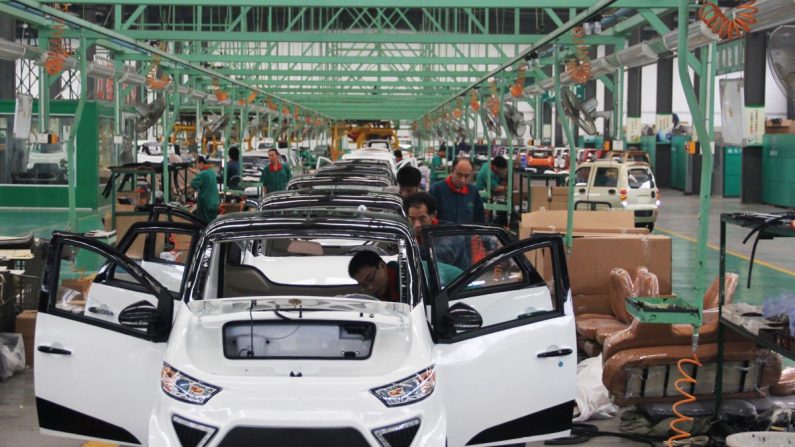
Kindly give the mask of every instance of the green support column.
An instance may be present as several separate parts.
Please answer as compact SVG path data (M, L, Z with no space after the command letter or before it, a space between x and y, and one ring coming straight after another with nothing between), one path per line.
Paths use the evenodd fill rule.
M168 113L168 104L164 113L165 121L162 145L163 149L163 160L162 164L163 172L162 178L163 188L163 200L166 204L170 202L170 190L169 155L168 146L170 142L170 138L175 124L178 119L181 101L179 91L180 79L179 72L175 71L172 75L172 81L173 91L171 94L171 104L174 112Z
M87 55L86 53L88 44L81 32L80 43L77 57L79 63L81 92L75 114L74 123L68 139L67 150L68 201L69 207L68 215L69 221L69 231L78 232L77 222L76 205L77 170L76 167L76 138L82 117L88 93L86 90L87 82Z
M567 221L567 229L565 237L565 244L570 253L572 246L572 242L574 207L574 198L575 178L574 174L576 169L576 143L572 127L577 127L573 122L570 126L564 112L561 99L560 66L558 62L559 52L557 44L554 48L554 64L553 64L556 112L562 128L566 135L570 153L569 185L568 198Z
M698 308L699 316L701 316L703 308L703 302L702 298L705 288L706 261L710 212L711 174L713 165L712 144L712 139L706 125L706 120L703 110L698 102L689 76L687 60L684 56L686 52L682 51L678 60L678 67L680 79L692 118L702 149L702 171L700 193L699 221L696 257L696 274L694 288L694 295L690 300L692 304ZM687 49L688 27L683 25L688 23L688 12L689 0L679 0L678 19L678 48ZM694 349L697 342L698 327L694 327ZM704 74L714 79L714 73L708 73ZM707 52L707 59L712 58L712 52Z

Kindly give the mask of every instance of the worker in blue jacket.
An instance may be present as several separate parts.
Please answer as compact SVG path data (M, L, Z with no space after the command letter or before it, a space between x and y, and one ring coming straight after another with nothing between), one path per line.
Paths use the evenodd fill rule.
M466 158L457 158L454 163L451 174L445 180L433 184L429 192L438 201L438 218L441 223L460 224L485 223L484 208L482 200L475 185L471 183L473 177L474 167L470 159Z

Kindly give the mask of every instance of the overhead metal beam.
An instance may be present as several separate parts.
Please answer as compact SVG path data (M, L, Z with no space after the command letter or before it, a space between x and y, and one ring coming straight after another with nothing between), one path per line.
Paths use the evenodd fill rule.
M75 27L99 34L108 39L114 44L119 45L125 49L144 53L149 57L140 60L150 60L153 54L159 56L163 62L178 68L187 70L193 74L198 74L221 80L230 85L249 89L265 94L262 90L245 84L240 81L227 77L210 69L192 63L174 55L130 38L96 24L91 23L55 8L42 4L35 0L6 0L6 4L12 6L9 14L16 17L29 14L50 16L62 20L67 26ZM269 93L274 99L303 107L288 100ZM310 112L317 112L308 108Z
M243 81L250 85L272 85L276 82L283 82L293 86L315 86L319 87L342 86L357 86L362 87L366 86L381 87L463 87L470 83L463 81L433 81L429 80L411 81L406 80L396 81L360 80L356 79L346 80L288 80L256 79L246 78ZM375 77L375 74L369 76Z
M607 8L608 7L615 7L619 0L600 0L592 4L587 9L572 17L562 26L557 28L542 39L532 44L531 47L523 51L518 55L500 67L461 91L451 98L429 111L432 112L458 97L462 96L468 91L508 68L513 66L526 58L530 54L548 44L553 43L559 38L570 31L576 26Z
M310 42L373 43L419 43L442 44L460 44L527 45L543 38L544 34L478 34L426 32L411 33L389 32L356 32L334 33L310 32L251 32L193 31L136 29L122 31L125 36L140 40L158 40L204 42ZM614 44L621 38L608 35L589 35L585 39L587 45ZM573 45L572 36L563 36L559 42L564 45Z
M356 7L421 8L429 7L438 8L541 8L550 7L550 0L435 0L431 2L420 0L391 0L375 2L371 0L292 0L288 3L283 0L202 0L201 5L208 6L297 7ZM194 6L198 3L194 0L125 0L121 1L95 0L71 0L70 4L104 4L182 6ZM678 6L675 0L616 0L614 7L621 8L670 8ZM588 8L593 6L593 0L560 0L553 5L557 8ZM45 0L41 3L59 3L61 0Z
M281 76L307 78L308 77L353 77L357 76L374 77L378 76L387 78L391 77L408 78L418 78L429 77L437 80L447 78L479 78L488 71L440 71L418 70L384 70L376 72L368 68L348 70L329 70L320 68L316 70L298 69L294 70L274 69L236 69L232 68L215 70L226 75L243 76L247 78L254 78L266 76Z
M366 63L381 64L402 64L435 65L441 64L456 65L480 64L493 65L501 65L506 58L494 57L468 57L464 59L457 57L409 57L387 56L309 56L291 55L287 56L279 55L233 54L184 54L179 57L186 62L223 62L292 63L320 64L327 63L358 64ZM124 57L128 60L149 60L150 56L138 54L132 54Z

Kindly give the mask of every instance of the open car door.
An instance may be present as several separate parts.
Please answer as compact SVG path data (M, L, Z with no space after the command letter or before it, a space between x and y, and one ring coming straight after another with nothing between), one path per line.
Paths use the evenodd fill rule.
M429 249L430 290L437 293L431 302L432 327L437 337L435 361L445 401L449 445L500 445L510 442L527 442L566 436L570 430L574 403L576 376L576 352L575 329L562 241L560 237L537 237L512 243L502 229L471 226L425 228L424 239ZM461 271L453 281L445 284L444 272L452 267Z
M75 234L57 232L53 234L42 287L35 337L35 391L40 429L46 433L78 438L96 439L131 445L147 445L149 419L159 390L159 375L173 319L175 300L181 291L185 269L181 259L188 259L199 231L195 226L187 224L141 222L132 226L117 249L96 240ZM152 273L157 271L162 279L157 279ZM178 248L180 237L185 246ZM142 393L128 390L148 390Z

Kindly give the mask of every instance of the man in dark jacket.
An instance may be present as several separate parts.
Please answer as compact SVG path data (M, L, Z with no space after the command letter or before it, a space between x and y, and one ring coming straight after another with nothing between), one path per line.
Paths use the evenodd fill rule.
M438 218L441 223L463 224L484 223L485 219L483 202L476 187L471 182L474 170L472 162L467 158L459 158L454 162L452 173L443 181L433 184L429 192L438 201Z

